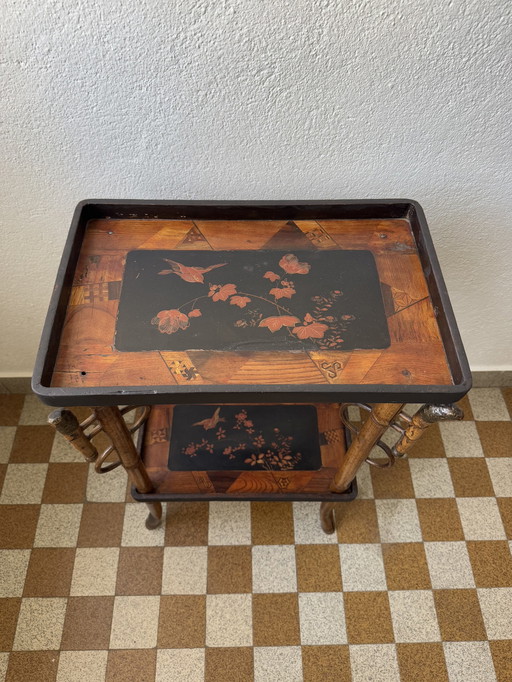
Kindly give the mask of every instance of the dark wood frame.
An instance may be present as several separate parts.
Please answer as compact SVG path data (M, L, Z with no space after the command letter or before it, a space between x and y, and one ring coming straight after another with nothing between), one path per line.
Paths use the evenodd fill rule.
M262 201L224 202L210 201L192 202L188 201L86 200L77 205L63 253L38 352L32 382L33 391L47 404L54 406L88 405L149 404L219 402L321 402L388 402L441 403L458 401L471 388L471 374L441 271L422 208L417 202L405 199L382 200L320 201ZM227 220L256 219L324 219L407 218L410 222L434 307L453 381L452 385L292 385L288 384L247 386L233 385L143 386L63 388L50 386L50 381L71 288L73 275L87 222L92 219L108 217L146 219L208 219Z

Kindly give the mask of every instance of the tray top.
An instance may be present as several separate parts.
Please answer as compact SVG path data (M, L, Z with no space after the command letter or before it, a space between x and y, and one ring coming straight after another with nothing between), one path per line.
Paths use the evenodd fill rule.
M464 394L469 388L468 377L453 377L454 320L450 325L440 319L449 303L438 280L427 280L435 254L423 245L425 226L411 225L410 212L401 217L299 219L295 205L290 219L175 218L105 217L91 218L81 207L68 243L41 347L33 385L36 392L50 405L155 402L194 402L245 395L260 403L285 394L303 402L329 394L329 399L348 400L354 392L368 399L428 399L429 393ZM456 359L466 361L461 347Z

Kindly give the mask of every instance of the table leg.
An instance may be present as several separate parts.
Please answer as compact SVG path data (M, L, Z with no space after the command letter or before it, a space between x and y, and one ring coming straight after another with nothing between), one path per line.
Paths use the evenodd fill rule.
M386 430L397 414L401 411L403 404L391 404L384 403L375 405L357 435L353 440L345 456L341 465L336 473L331 486L332 492L344 492L355 477L359 468L368 457L372 448ZM334 533L335 527L334 510L336 502L322 502L320 512L321 526L325 533L330 534Z

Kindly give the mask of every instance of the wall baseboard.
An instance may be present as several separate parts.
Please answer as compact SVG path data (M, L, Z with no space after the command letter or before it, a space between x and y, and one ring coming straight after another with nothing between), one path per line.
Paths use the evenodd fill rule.
M512 370L504 371L475 371L472 373L473 379L473 386L478 388L487 387L512 387ZM2 377L0 374L0 394L12 394L16 393L27 394L31 392L31 377L23 376L16 377L12 376Z

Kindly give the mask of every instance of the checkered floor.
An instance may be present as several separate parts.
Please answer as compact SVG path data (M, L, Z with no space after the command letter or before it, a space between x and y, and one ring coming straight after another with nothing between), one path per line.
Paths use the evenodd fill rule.
M168 505L166 526L151 532L144 528L145 507L130 502L122 469L99 477L45 423L47 410L34 396L0 395L0 652L0 680L27 682L163 681L349 681L448 680L455 682L512 681L512 560L509 540L512 536L512 389L474 389L464 402L465 421L432 427L407 460L398 461L392 471L365 467L359 477L359 499L339 506L337 537L320 532L317 503L185 503Z

